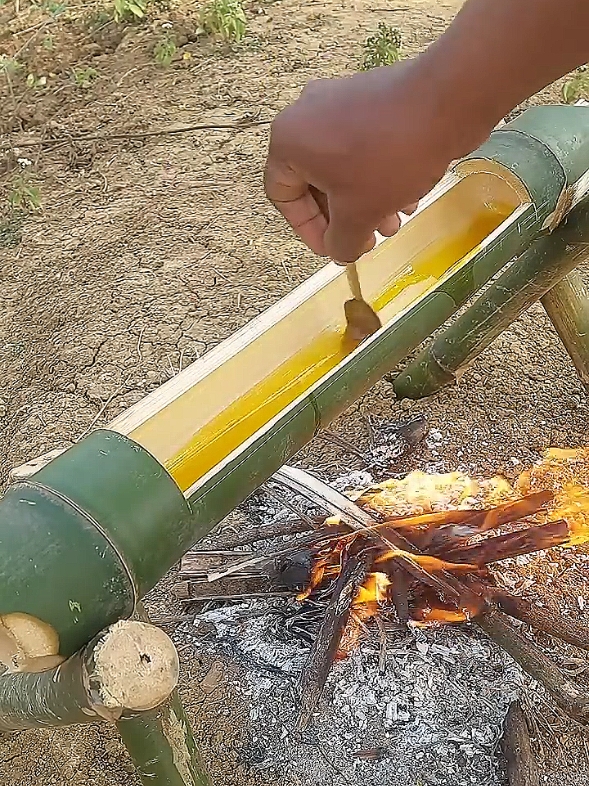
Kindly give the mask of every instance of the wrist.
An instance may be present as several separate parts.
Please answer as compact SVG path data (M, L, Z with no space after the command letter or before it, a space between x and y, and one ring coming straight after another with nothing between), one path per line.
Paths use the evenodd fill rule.
M445 43L442 38L413 60L411 66L412 74L410 80L423 105L425 116L423 121L425 125L436 129L437 142L452 160L468 155L486 140L497 124L512 107L504 107L498 99L497 91L491 80L478 80L460 53L453 50L452 42Z

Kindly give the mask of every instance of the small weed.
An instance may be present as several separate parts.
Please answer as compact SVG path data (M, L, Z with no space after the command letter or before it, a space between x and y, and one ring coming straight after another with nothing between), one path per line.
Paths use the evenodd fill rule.
M239 0L210 0L201 11L201 24L204 31L209 34L219 34L226 43L239 43L245 34L247 21L243 8Z
M43 40L42 43L43 48L48 51L53 51L55 47L55 44L54 39L52 35L46 35Z
M0 54L0 74L4 74L9 77L15 76L23 69L23 65L17 61L17 60L6 55Z
M157 64L162 67L169 67L177 50L177 46L173 37L169 35L166 35L155 44L154 51L154 57Z
M82 89L88 89L96 79L98 76L98 72L93 67L81 67L73 70L72 73L73 79L76 86Z
M33 212L41 209L41 193L39 187L34 184L27 173L19 173L13 179L10 186L8 197L8 202L12 211L24 211Z
M380 22L376 33L368 38L364 44L363 57L361 69L367 71L376 67L392 65L401 59L401 34L399 30L384 23Z
M562 89L562 97L565 102L569 104L573 103L582 98L589 97L589 71L585 65L575 70L564 83Z
M85 25L89 31L95 32L105 27L113 21L113 15L105 8L99 8L89 13L85 20Z
M141 19L145 17L147 6L147 0L114 0L114 4L113 6L114 12L113 14L115 22L119 23L132 18Z
M19 246L22 240L23 227L25 218L23 212L11 210L9 217L3 218L0 214L0 248L13 248Z
M60 2L57 0L43 0L45 1L41 4L41 8L52 16L56 17L64 13L67 8L67 4L64 2Z

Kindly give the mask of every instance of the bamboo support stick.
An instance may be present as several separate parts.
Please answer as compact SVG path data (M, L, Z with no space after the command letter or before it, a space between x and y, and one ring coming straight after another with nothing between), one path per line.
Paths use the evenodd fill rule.
M176 690L172 695L163 704L152 710L121 718L117 723L119 733L135 765L138 774L144 786L209 786L209 781L202 766L190 726Z
M589 393L589 292L579 272L575 270L569 273L542 298L542 304L564 345L576 369L583 386Z
M121 621L111 626L96 637L83 649L55 668L38 673L6 673L0 676L0 731L11 731L44 726L59 726L103 720L116 721L126 712L139 712L151 710L166 700L177 685L179 672L178 658L174 645L163 631L151 625L137 621Z
M559 287L558 282L573 271L587 256L587 242L589 238L589 205L586 201L573 211L564 223L550 235L539 238L459 317L415 358L394 381L395 394L400 398L419 398L431 395L446 385L455 382L459 375L516 319L540 298L578 369L584 384L589 384L589 340L585 338L589 325L589 306L583 302L584 295L577 275L566 279L566 283ZM556 287L555 295L550 291Z

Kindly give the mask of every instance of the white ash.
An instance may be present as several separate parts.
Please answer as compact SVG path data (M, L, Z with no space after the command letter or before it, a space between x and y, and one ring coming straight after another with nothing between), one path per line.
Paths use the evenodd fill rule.
M249 706L251 753L249 767L266 771L283 786L347 782L364 786L437 786L500 786L502 779L496 751L506 710L522 685L521 671L504 652L470 628L450 628L389 634L385 673L379 673L378 644L365 641L350 657L335 663L310 728L299 738L293 731L296 718L296 689L308 650L281 628L277 613L250 616L271 607L268 601L255 601L205 612L195 618L196 632L204 625L215 629L199 646L215 657L230 654L242 668L243 680L237 688ZM372 755L383 758L365 760Z

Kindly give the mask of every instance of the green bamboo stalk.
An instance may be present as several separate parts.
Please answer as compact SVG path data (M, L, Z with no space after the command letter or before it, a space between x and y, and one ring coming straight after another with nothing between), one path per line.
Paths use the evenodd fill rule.
M572 271L567 275L542 298L542 304L562 341L576 369L583 386L589 393L589 292L578 271Z
M202 765L190 726L176 690L165 703L153 710L122 718L116 723L122 739L134 763L140 778L144 786L209 786L209 780Z
M38 673L5 673L0 676L0 731L11 731L50 726L61 726L100 720L116 721L125 714L152 710L168 698L177 685L179 670L178 658L174 645L166 634L160 629L142 622L125 620L114 624L94 638L88 645L55 668Z
M459 317L415 358L393 382L397 397L415 399L431 395L444 386L456 381L457 377L516 319L535 302L543 296L556 305L551 308L551 313L562 331L563 340L581 373L589 382L589 342L585 336L589 326L589 306L582 299L582 291L578 285L573 293L567 286L568 300L563 295L559 301L547 295L555 285L583 261L586 255L586 244L589 240L589 203L585 202L575 209L564 223L551 234L541 237L525 252ZM583 319L586 326L583 334Z

